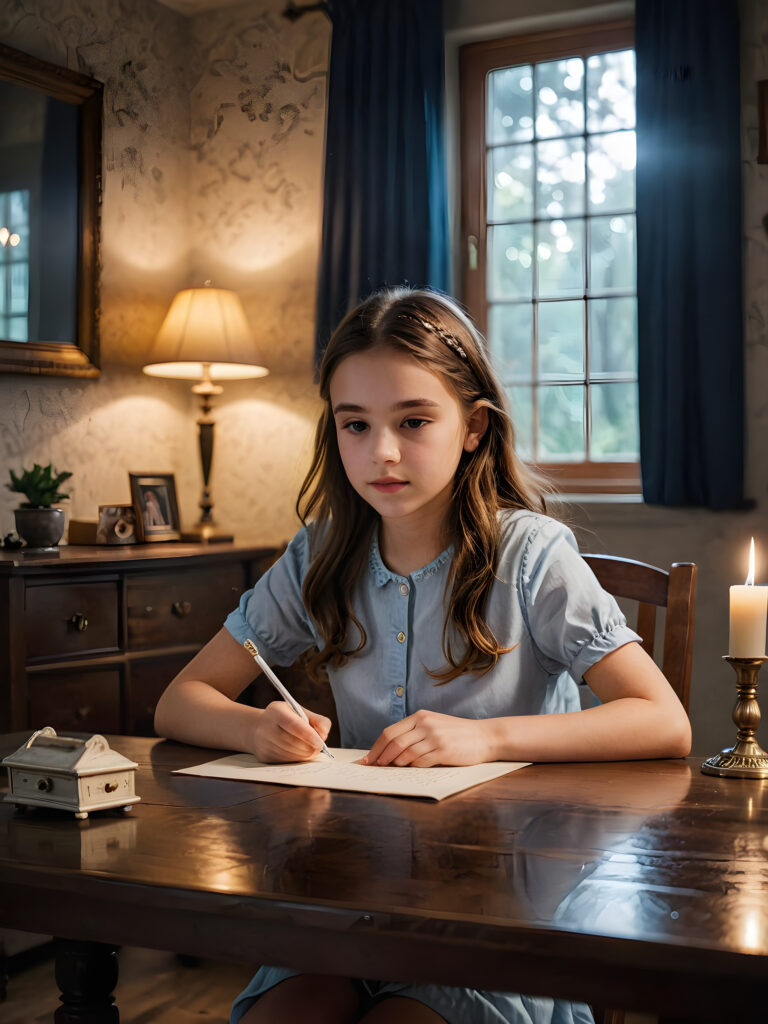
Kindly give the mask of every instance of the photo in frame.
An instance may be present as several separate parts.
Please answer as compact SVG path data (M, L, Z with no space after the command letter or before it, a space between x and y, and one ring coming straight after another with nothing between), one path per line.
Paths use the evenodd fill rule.
M96 543L100 544L117 545L136 544L137 540L137 522L136 511L133 505L99 505L99 518L96 533Z
M129 472L131 496L136 515L137 535L139 542L153 542L181 540L181 533L174 474L143 473Z

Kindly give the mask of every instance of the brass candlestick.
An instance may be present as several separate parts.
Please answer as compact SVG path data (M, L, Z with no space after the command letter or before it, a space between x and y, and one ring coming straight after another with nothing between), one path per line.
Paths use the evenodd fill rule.
M766 657L745 658L725 656L724 660L733 666L737 676L737 699L732 716L738 730L736 744L707 759L701 766L702 773L718 776L744 778L768 778L768 755L753 738L762 719L757 697L758 673Z

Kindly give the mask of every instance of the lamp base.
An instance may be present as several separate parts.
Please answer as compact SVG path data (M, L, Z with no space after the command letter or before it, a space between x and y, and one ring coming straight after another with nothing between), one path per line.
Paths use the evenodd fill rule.
M185 530L181 532L181 539L183 542L196 543L223 543L232 542L234 539L233 535L219 531L214 524L208 523L198 523L190 530Z

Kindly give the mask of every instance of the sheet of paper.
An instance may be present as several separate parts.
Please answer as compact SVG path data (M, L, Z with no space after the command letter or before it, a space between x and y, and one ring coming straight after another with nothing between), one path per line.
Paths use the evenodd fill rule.
M320 754L311 762L283 764L262 764L252 754L236 754L174 772L180 774L311 787L434 799L439 800L458 792L525 767L528 762L495 762L463 767L409 768L369 766L354 763L366 754L366 750L331 748L333 761Z

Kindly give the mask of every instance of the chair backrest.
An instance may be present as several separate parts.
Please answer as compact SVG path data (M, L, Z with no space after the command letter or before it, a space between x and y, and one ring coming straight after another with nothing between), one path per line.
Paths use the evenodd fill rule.
M688 712L695 614L695 595L697 568L694 563L673 563L668 571L637 561L609 555L584 554L583 557L604 589L616 597L636 601L638 605L636 631L642 638L642 646L652 658L654 653L657 606L666 608L661 669Z

